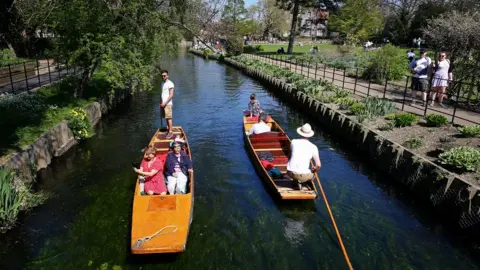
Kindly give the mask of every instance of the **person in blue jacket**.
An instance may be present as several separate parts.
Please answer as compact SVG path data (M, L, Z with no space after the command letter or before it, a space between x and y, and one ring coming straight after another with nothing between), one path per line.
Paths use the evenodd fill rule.
M182 149L181 143L175 142L172 144L173 152L169 153L166 159L166 173L168 182L167 187L169 194L185 194L188 180L188 174L193 171L193 164L189 157Z

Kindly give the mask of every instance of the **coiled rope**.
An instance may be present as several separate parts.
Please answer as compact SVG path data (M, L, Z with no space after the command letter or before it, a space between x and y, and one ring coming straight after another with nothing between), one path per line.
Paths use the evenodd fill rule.
M177 231L178 229L178 227L174 225L168 225L170 226L166 226L161 229L153 234L149 236L141 238L136 241L136 248L140 247L142 244L148 241L157 236L161 235L165 235L173 233ZM160 233L164 230L168 228L175 228L174 230L169 232L164 233Z

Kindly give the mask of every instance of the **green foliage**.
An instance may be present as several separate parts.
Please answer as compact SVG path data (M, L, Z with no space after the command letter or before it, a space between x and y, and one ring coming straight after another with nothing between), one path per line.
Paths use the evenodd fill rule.
M91 133L92 127L90 122L86 116L86 113L84 109L78 108L76 109L72 109L70 115L68 119L68 125L70 129L71 129L74 136L77 140L83 140L89 137Z
M2 49L4 50L0 50L0 67L18 63L20 61L10 49Z
M395 111L395 105L393 102L375 97L367 97L364 101L365 107L365 111L373 117L384 116Z
M13 184L15 174L6 168L0 168L0 231L4 231L12 227L15 223L18 215L21 209L21 205L24 197L25 197L25 193L19 192L14 188L14 182Z
M342 110L348 110L350 107L351 106L357 102L355 99L348 97L344 97L346 98L337 98L335 101L335 103L339 105L339 109Z
M440 127L448 124L448 120L445 116L437 114L430 114L425 117L425 118L427 126L434 127Z
M400 80L406 74L407 68L404 55L399 54L399 48L388 44L380 49L373 52L369 52L358 58L359 62L357 65L365 67L362 73L362 78L380 83L384 83L386 79L386 76L388 76L388 80Z
M464 126L460 128L459 129L460 133L465 137L479 137L480 135L480 125L472 125L470 126Z
M264 50L263 46L261 45L254 45L256 46L250 45L248 45L243 47L243 53L252 53L263 52Z
M404 142L403 145L404 146L409 149L414 149L419 148L423 146L425 142L424 141L424 137L422 136L414 136L416 137L412 137Z
M207 48L203 50L203 54L206 59L208 59L211 54L212 56L213 52L209 49Z
M349 106L350 113L354 115L358 115L362 114L365 110L365 104L360 102L357 102Z
M443 143L452 142L455 140L454 137L450 136L443 136L445 137L441 137L440 136L439 141Z
M231 37L227 37L227 43L226 47L227 55L230 56L235 56L240 55L243 51L243 39L239 36L229 36Z
M383 16L378 4L372 3L372 1L366 0L346 0L344 5L340 8L338 13L330 16L329 25L332 30L337 31L344 35L346 38L347 42L353 44L365 41L378 32L383 28Z
M414 122L418 120L418 118L416 115L409 113L401 113L396 115L394 120L396 128L397 127L402 127L411 126Z
M439 155L439 161L440 163L457 169L463 171L469 171L476 172L480 167L480 150L472 147L457 147L451 149L448 151Z
M389 113L391 114L387 114L385 118L385 119L390 120L394 120L396 115L394 114L396 113Z
M388 123L387 123L378 127L379 130L382 131L390 131L394 129L395 127L394 123L390 122Z

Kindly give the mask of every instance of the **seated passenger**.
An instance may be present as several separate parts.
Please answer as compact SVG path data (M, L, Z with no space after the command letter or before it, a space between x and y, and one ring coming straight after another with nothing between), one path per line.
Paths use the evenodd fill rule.
M165 195L167 191L162 171L163 171L163 164L161 160L156 157L156 149L152 146L150 146L145 149L144 153L144 157L140 165L140 169L134 168L135 172L140 175L145 176L144 189L148 195L152 195L156 194Z
M262 111L260 107L260 103L257 99L256 101L256 96L253 92L250 97L250 101L248 105L249 113L250 113L250 117L254 116L258 116Z
M188 172L193 172L193 166L192 162L189 157L182 149L182 145L177 142L173 142L173 152L169 153L166 160L166 173L168 182L167 186L169 194L186 194L186 187L188 179Z
M271 130L271 129L265 122L267 118L267 114L263 112L261 112L259 118L258 123L254 124L251 128L248 133L248 135L265 133L266 132L270 132Z

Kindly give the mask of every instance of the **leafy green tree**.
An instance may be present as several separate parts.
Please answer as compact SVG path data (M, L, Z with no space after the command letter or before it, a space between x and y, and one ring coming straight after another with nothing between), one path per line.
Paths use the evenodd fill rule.
M330 16L329 25L331 29L339 32L344 35L345 35L347 42L356 43L365 41L378 32L383 28L383 16L380 10L379 2L368 0L347 0L343 6L338 10L338 14L334 14Z
M290 54L293 52L293 47L296 35L297 35L297 31L298 17L302 6L303 7L313 7L317 1L313 0L277 0L277 6L292 13L292 18L290 30L289 42L288 46L287 53Z

